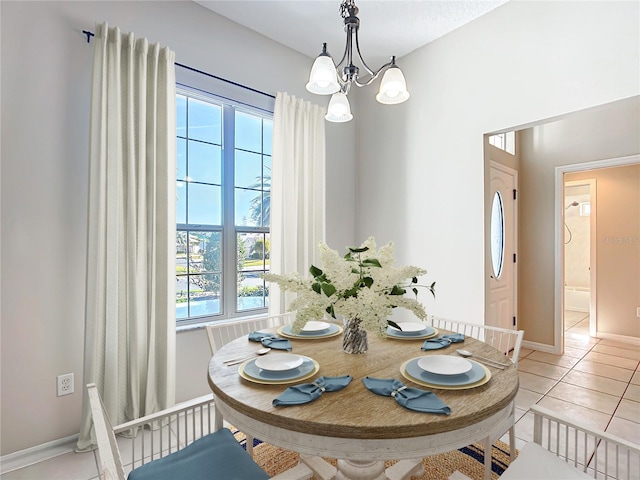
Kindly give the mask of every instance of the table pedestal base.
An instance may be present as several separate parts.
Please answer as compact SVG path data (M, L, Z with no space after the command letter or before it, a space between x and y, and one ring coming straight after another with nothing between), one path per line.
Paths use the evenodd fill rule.
M337 470L321 458L301 455L301 461L311 468L317 476L322 479L349 480L408 480L414 476L421 476L424 472L422 458L408 459L399 461L389 468L385 470L385 461L379 461L337 460Z
M385 461L369 461L347 460L337 459L337 469L336 480L387 480L387 477L385 473Z

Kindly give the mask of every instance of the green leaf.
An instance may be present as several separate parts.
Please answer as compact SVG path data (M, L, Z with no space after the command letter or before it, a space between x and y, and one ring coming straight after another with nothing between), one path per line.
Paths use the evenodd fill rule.
M398 330L402 331L401 327L396 323L394 321L388 320L387 319L387 324L393 327L398 329Z
M333 305L331 305L326 308L326 312L334 318L336 318L335 315L335 313Z
M352 253L361 253L365 252L369 250L369 247L355 248L357 247L348 247L348 250Z
M418 295L418 289L414 287L413 286L412 290L417 298Z
M407 291L397 285L394 285L394 286L390 292L388 293L391 295L404 295L406 292Z
M318 294L322 293L321 292L321 284L317 282L316 282L312 284L312 290Z
M348 298L353 296L357 296L357 293L359 289L358 284L355 285L355 286L350 289L344 291L343 298Z
M317 267L316 267L313 265L311 265L309 269L309 271L314 278L319 276L323 274L323 271Z
M322 283L321 286L322 290L327 297L329 297L335 293L336 292L336 288L330 283Z
M348 252L348 253L344 255L344 259L348 261L353 261L353 259L351 255L351 252Z
M377 259L369 258L370 259L365 259L360 263L364 266L369 266L382 267L380 263Z
M418 282L418 278L417 277L413 277L412 279L412 283L416 283Z
M351 273L358 274L360 274L360 271L358 269L354 268L352 268Z
M369 277L364 277L362 280L362 282L366 287L371 288L374 282L373 278Z

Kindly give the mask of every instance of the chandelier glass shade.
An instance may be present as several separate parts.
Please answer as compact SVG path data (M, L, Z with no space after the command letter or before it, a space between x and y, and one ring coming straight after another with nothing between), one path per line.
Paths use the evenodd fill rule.
M325 118L332 122L346 122L353 118L347 96L353 84L359 87L370 85L380 74L384 73L376 99L380 103L389 105L401 103L407 100L410 95L406 86L406 81L402 72L396 64L395 57L375 71L368 67L360 52L358 34L360 21L357 16L359 10L355 4L355 0L343 0L340 6L340 12L344 22L346 34L346 45L342 59L336 65L327 50L327 44L324 42L322 51L314 62L306 88L311 93L322 95L332 95ZM360 78L360 67L354 65L355 55L366 72L366 77Z
M339 123L350 121L353 117L350 110L350 105L346 96L343 92L338 92L333 94L330 100L325 118L329 121Z

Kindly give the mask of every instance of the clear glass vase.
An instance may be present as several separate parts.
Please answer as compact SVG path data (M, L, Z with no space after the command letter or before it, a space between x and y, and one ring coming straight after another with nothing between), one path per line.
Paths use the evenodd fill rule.
M353 354L361 354L366 353L368 349L367 332L362 327L360 318L344 319L343 345L343 349L346 353Z

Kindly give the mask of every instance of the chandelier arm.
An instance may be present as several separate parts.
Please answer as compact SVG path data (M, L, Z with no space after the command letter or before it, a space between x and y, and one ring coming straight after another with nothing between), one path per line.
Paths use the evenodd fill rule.
M395 62L391 61L382 66L375 72L369 72L371 73L371 77L365 82L359 82L358 79L355 79L354 82L358 87L362 87L370 85L373 81L375 81L380 74L388 68L394 64L394 63Z
M376 73L366 64L360 51L358 30L356 29L355 33L356 47L357 54L362 64L370 75L375 76L377 76L383 67Z
M351 49L351 33L349 29L347 28L346 40L344 52L342 57L339 62L335 63L337 71L340 67L345 61L346 60Z

